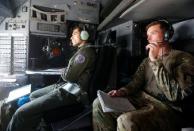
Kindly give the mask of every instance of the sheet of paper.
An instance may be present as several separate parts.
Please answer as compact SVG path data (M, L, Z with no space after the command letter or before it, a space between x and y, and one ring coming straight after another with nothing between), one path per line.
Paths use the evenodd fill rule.
M104 92L99 90L97 93L97 95L101 104L102 108L104 112L125 112L135 110L135 108L130 102L127 98L121 97L112 97L108 95Z

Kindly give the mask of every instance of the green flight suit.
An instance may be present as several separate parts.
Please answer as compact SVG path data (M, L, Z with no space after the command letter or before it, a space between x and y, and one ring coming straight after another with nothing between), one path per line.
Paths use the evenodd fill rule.
M96 58L94 48L86 45L86 46L81 47L73 56L70 60L68 65L66 69L62 74L61 76L63 79L73 83L76 83L81 86L82 90L87 92L88 90L88 86L89 80L91 76L91 72L94 68L95 60Z
M184 105L183 101L187 98L193 94L194 82L194 58L188 53L176 50L171 50L169 54L163 56L155 62L151 62L148 58L144 59L140 66L138 68L135 74L133 80L129 84L119 89L126 92L128 98L131 102L136 107L136 111L117 113L105 113L102 111L101 106L98 99L95 100L93 104L93 123L94 131L157 131L177 131L181 129L182 112L184 111L183 106Z
M35 131L39 123L45 112L62 106L66 106L81 102L87 103L88 99L83 99L86 101L76 101L81 99L75 98L77 97L73 95L62 88L63 84L63 83L59 84L55 84L38 90L31 93L30 97L31 101L25 104L19 108L17 110L13 116L8 126L7 131ZM89 85L91 74L93 70L94 69L96 56L95 55L95 50L88 45L79 48L78 50L73 56L70 60L67 68L62 74L62 78L66 80L67 81L76 83L80 85L81 91L83 94L87 95L87 93ZM70 112L66 112L67 114Z

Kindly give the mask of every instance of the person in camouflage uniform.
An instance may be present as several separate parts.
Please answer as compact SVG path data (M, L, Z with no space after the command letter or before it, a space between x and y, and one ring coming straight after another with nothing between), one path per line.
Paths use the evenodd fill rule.
M73 55L69 62L67 67L64 71L61 76L63 80L80 85L81 91L80 89L80 94L81 95L77 96L74 95L62 88L63 83L51 85L47 87L37 90L31 93L30 97L31 101L18 108L12 118L7 128L7 131L35 131L41 120L45 112L54 109L58 107L66 106L78 103L87 103L87 92L88 90L90 78L95 65L96 53L94 48L89 48L92 47L88 45L86 38L89 36L85 36L84 40L81 36L81 28L79 27L75 27L72 34L71 38L72 44L74 47L78 47L78 51ZM82 93L83 95L86 99L82 100ZM69 113L68 111L67 114Z
M149 43L145 48L149 51L148 58L145 58L138 68L131 82L125 86L117 90L113 90L107 93L113 97L127 97L130 101L137 109L133 111L124 112L120 113L113 112L109 113L104 113L99 102L98 97L93 103L93 127L94 131L161 131L178 131L181 129L182 119L182 115L185 110L186 104L190 105L188 98L189 99L193 95L194 77L194 58L189 54L185 52L176 50L171 48L169 44L169 40L173 33L172 28L169 34L168 39L165 39L166 31L169 31L170 26L167 22L163 21L155 21L146 26L147 35L147 39Z

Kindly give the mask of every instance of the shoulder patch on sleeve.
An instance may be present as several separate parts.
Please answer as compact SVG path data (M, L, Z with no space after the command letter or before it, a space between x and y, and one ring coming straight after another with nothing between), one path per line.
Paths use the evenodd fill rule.
M75 58L75 63L81 64L85 62L85 56L82 54L78 54Z

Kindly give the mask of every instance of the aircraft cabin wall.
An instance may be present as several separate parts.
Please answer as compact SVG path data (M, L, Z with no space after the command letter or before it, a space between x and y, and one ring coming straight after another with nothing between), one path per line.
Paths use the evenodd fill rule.
M126 22L99 32L99 38L98 43L101 44L109 46L115 46L117 51L117 56L116 60L117 62L116 66L117 66L115 70L116 70L117 78L117 86L120 87L128 83L132 74L133 74L140 62L142 58L143 53L142 50L143 47L142 46L140 36L141 38L140 32L141 34L139 25L135 23L132 21L128 21Z
M194 29L193 27L194 23L194 19L190 19L188 20L187 20L173 24L174 32L174 34L172 40L171 40L174 47L177 49L189 52L194 55Z

